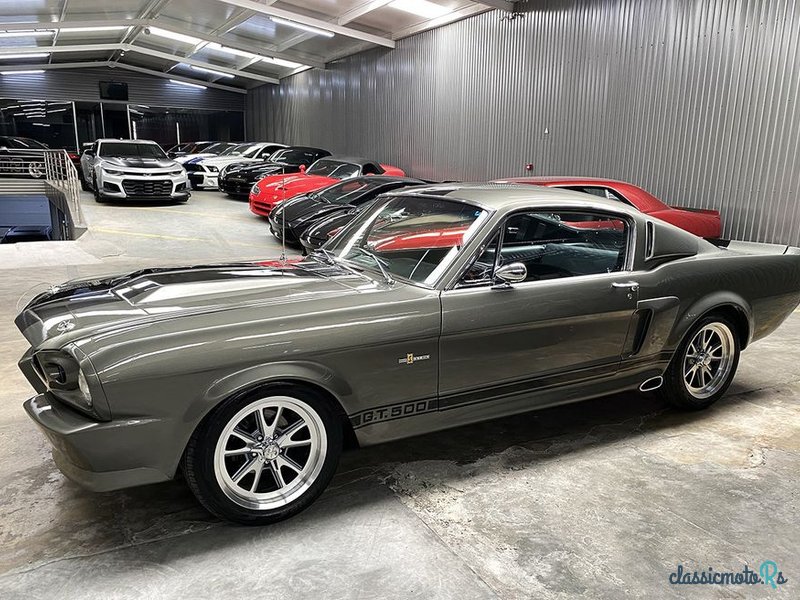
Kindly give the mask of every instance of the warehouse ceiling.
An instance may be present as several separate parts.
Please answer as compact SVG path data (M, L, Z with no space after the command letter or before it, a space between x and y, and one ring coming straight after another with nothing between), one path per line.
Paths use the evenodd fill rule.
M0 0L0 77L22 77L33 71L62 68L111 66L207 86L240 90L268 83L277 84L281 78L311 67L324 68L327 62L373 47L393 48L397 39L494 8L511 9L512 4L503 0L472 1L464 0L71 0Z

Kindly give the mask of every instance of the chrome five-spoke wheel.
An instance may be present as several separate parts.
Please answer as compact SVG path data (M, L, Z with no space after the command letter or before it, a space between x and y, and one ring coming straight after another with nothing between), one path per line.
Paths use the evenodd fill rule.
M244 508L262 510L284 506L304 493L317 476L324 462L327 448L325 428L319 416L305 404L287 396L263 398L239 411L229 422L223 431L216 446L214 464L217 481L227 497Z
M697 399L705 399L715 395L727 381L733 367L735 344L733 333L724 323L715 322L702 327L694 336L688 345L683 364L684 381L688 392Z

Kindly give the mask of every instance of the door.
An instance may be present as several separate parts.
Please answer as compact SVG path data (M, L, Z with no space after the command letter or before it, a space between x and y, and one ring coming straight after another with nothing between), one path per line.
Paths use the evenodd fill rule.
M557 214L525 212L509 217L456 287L442 293L443 324L440 345L440 409L527 391L541 386L612 374L618 369L629 326L636 307L638 288L629 271L631 260L629 256L632 224L627 219L602 214L567 212ZM493 275L500 266L514 263L525 265L525 281L500 286Z

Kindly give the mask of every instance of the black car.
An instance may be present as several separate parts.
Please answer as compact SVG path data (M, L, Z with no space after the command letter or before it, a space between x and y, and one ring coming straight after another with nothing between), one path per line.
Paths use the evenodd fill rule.
M286 243L299 243L303 233L319 221L332 215L348 213L368 203L379 195L386 192L404 187L425 184L421 180L405 177L369 175L344 180L312 193L298 196L278 205L269 216L270 230L278 239L282 239L284 231Z
M307 168L317 160L332 155L329 151L318 148L299 146L292 146L277 151L269 157L268 161L253 163L232 164L222 169L219 179L219 186L220 190L232 196L248 197L253 185L264 177L270 175L300 172L302 168Z
M0 136L0 175L8 175L14 177L24 177L41 178L45 176L44 161L44 156L47 146L33 139L14 136Z

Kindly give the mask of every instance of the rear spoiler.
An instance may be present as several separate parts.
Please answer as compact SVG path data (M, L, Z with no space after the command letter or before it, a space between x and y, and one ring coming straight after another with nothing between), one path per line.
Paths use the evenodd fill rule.
M761 255L768 254L778 255L787 254L800 254L800 248L787 245L752 242L738 241L726 239L706 239L711 243L720 248L724 248L731 251L744 254L757 254Z

